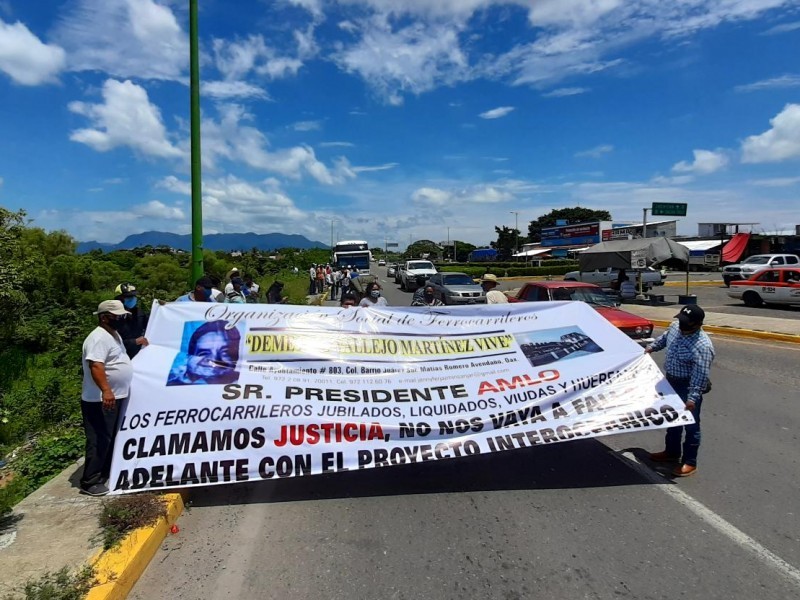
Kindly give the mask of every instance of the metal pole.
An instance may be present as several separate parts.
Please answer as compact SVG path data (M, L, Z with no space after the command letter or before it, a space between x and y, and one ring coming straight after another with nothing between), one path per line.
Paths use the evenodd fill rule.
M335 219L331 219L331 223L330 230L331 228L330 237L331 241L330 246L332 250L334 246L333 234L334 220Z
M190 118L191 170L192 224L192 263L190 287L194 287L194 282L203 276L204 272L203 258L202 203L200 107L200 90L198 12L197 0L190 0Z
M450 246L450 227L447 227L447 243L448 249Z
M518 211L510 211L510 213L515 214L515 253L516 255L519 251L518 244L519 240L518 219Z

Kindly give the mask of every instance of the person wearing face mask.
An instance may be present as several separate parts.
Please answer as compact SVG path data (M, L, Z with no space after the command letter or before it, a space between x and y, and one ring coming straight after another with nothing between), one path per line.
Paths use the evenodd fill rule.
M367 284L364 297L359 304L360 307L365 307L388 306L388 302L386 300L381 294L381 285L376 281Z
M423 288L423 292L420 297L415 296L410 306L442 306L444 305L442 301L435 297L434 292L434 288L429 285Z
M122 338L128 356L132 359L137 355L141 348L148 345L145 333L148 321L148 316L138 304L138 292L133 284L126 282L118 285L115 290L116 300L121 301L125 309L130 313L130 317L123 320L118 332Z
M81 493L94 496L101 496L108 493L107 481L109 475L120 404L128 397L133 373L131 361L126 351L122 338L118 332L124 321L130 314L119 300L108 300L100 303L95 314L98 318L98 325L85 339L82 349L83 382L81 400L81 409L86 440L84 470L80 482Z
M665 368L667 380L685 403L686 410L691 411L696 423L689 425L672 427L667 430L664 451L650 454L650 459L656 462L676 462L680 464L671 472L675 477L682 477L694 474L697 469L697 458L701 435L700 428L700 412L704 394L710 390L709 372L716 354L713 345L707 334L702 329L705 314L702 308L696 305L687 305L676 315L677 321L672 323L667 331L644 349L647 354L666 348Z
M189 301L202 302L216 302L214 295L214 285L212 281L209 277L205 276L197 280L193 291L179 297L174 301L179 302Z

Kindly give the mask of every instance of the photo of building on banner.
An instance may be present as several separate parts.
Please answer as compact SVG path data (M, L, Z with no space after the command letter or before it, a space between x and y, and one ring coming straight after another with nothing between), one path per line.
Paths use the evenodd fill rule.
M348 309L292 306L176 303L154 306L146 335L151 343L136 356L130 399L125 408L115 446L110 485L112 493L275 479L467 457L591 437L692 423L692 417L649 356L634 342L583 303L556 302L467 307Z

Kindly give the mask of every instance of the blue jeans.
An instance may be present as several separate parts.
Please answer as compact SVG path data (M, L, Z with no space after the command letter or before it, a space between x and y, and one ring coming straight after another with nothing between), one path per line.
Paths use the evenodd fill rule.
M702 401L702 396L695 403L695 408L691 411L695 421L693 424L668 428L665 438L665 450L668 454L676 457L682 456L681 463L693 466L697 466L697 457L701 439L700 416ZM672 378L668 374L667 379L681 399L686 403L688 395L689 380ZM684 432L686 432L681 450L681 443Z

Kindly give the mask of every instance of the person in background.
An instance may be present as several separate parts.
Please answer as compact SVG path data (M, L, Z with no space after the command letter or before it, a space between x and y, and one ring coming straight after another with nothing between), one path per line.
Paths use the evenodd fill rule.
M705 314L702 308L696 305L687 305L676 315L677 321L672 323L667 330L644 350L649 354L666 348L665 368L667 380L685 404L686 410L692 413L695 423L688 425L668 428L665 439L665 450L650 454L650 459L656 462L677 462L681 463L671 473L678 478L694 474L697 470L697 457L701 439L700 414L703 396L710 388L709 372L715 356L715 350L709 337L702 329ZM681 446L681 440L685 433L685 437Z
M444 304L441 300L435 297L434 289L431 285L427 285L422 288L423 292L419 298L415 297L412 301L411 306L443 306Z
M316 277L317 269L315 264L312 264L308 271L309 275L309 295L313 295L316 294Z
M148 321L148 316L138 304L138 292L133 284L126 282L118 285L115 290L115 299L121 302L126 310L130 313L130 317L122 320L121 325L117 330L123 341L128 357L132 359L137 355L140 349L148 344L147 339L144 337Z
M343 297L346 294L350 293L351 280L349 271L346 267L342 270L341 287L341 293Z
M244 281L239 277L233 277L231 280L232 289L228 292L226 292L225 303L231 303L244 304L246 301L243 291Z
M357 306L358 300L354 294L350 293L343 293L341 297L341 307L346 308L351 308Z
M240 270L236 267L234 267L227 273L226 278L227 282L224 289L224 293L227 295L229 292L233 290L233 286L232 282L233 278L241 278Z
M273 304L284 303L288 303L288 296L285 296L281 293L283 292L284 284L279 281L275 281L270 286L267 291L267 303Z
M626 277L624 281L620 285L619 294L620 292L620 298L624 300L634 299L637 295L636 285L634 283L630 278Z
M330 293L330 300L336 300L339 294L341 284L341 280L342 276L339 268L335 268L331 275L332 283Z
M325 272L324 267L321 265L317 267L316 274L316 293L321 295L324 291L325 277Z
M243 290L247 303L258 303L260 300L260 286L256 283L251 274L244 275L244 286Z
M616 292L621 292L621 288L624 281L628 279L625 269L621 269L618 274L618 276L615 280L610 283L609 288Z
M205 276L200 278L196 281L194 290L177 298L175 301L178 302L192 301L197 302L216 302L213 293L213 282L209 277Z
M221 291L223 287L220 278L214 275L209 275L208 277L211 281L213 285L211 295L214 301L219 302L225 302L225 295L223 291Z
M376 280L367 284L364 297L359 303L359 307L365 307L388 306L386 298L381 295L381 286Z
M98 318L98 326L83 340L82 355L83 381L81 399L81 411L86 439L84 468L80 483L81 493L93 496L102 496L108 493L108 480L120 406L128 398L133 372L132 365L118 330L130 314L119 300L108 300L100 303L95 314Z
M508 303L508 298L501 291L494 289L497 287L498 283L497 277L493 274L488 273L483 275L480 281L481 285L485 292L487 304L497 304Z

